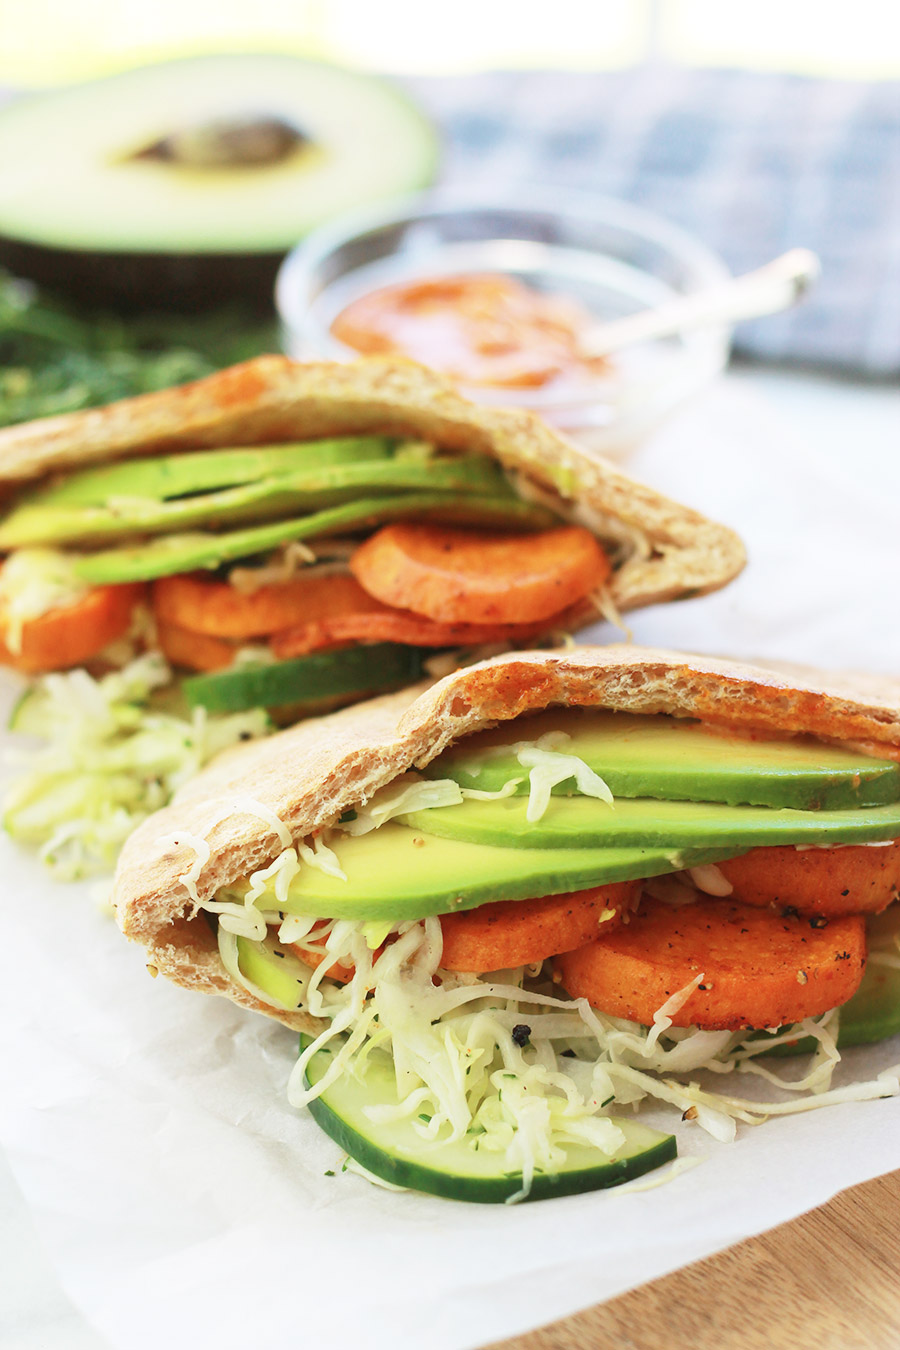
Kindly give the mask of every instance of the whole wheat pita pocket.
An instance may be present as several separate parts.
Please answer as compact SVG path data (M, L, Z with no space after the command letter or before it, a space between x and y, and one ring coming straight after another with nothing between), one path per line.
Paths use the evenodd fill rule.
M296 841L330 826L404 771L426 765L453 741L496 723L551 706L576 706L690 717L789 736L806 733L826 740L859 743L896 759L900 753L900 682L853 675L831 675L799 668L768 668L700 656L620 645L510 654L458 671L430 687L419 686L296 726L264 742L242 746L218 758L131 836L121 855L112 894L123 933L144 945L150 967L187 987L221 995L301 1029L311 1024L308 1014L277 1011L232 982L221 963L214 934L184 881L198 857L193 841L205 841L210 853L196 880L201 900L271 861L281 850L275 817Z
M0 482L7 490L44 476L116 460L185 450L367 433L421 438L449 451L479 452L496 458L517 481L522 495L545 496L561 515L589 526L608 546L617 568L610 589L613 603L620 610L706 593L727 584L742 568L746 555L735 532L635 481L604 460L588 455L533 415L524 411L477 407L460 396L450 382L409 360L373 357L350 363L298 363L274 354L246 362L193 383L120 401L106 407L67 414L0 430ZM597 619L597 610L588 603L571 616L573 628Z

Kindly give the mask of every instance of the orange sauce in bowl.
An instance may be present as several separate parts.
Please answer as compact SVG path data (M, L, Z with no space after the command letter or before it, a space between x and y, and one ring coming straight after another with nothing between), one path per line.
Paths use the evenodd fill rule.
M572 301L538 291L502 274L465 274L416 280L375 289L353 301L338 314L330 330L341 343L363 354L400 354L410 356L469 385L531 389L544 387L565 377L585 383L608 372L606 359L586 355L579 349L583 335L592 325L591 316Z

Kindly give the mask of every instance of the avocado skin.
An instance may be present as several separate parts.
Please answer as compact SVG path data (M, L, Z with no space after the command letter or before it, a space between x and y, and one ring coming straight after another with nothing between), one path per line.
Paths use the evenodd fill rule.
M274 319L273 296L276 275L288 249L255 253L186 253L93 251L57 248L0 236L0 265L15 275L25 277L61 297L89 307L106 309L126 317L153 312L187 315L212 311L237 300L257 319Z

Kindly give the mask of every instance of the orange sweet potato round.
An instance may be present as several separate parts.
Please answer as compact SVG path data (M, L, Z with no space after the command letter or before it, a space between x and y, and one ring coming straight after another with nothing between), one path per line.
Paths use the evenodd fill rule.
M395 523L379 529L354 552L350 568L365 590L387 604L411 611L442 623L526 623L548 619L602 585L611 573L609 561L592 533L582 526L565 526L525 535L404 523Z
M343 613L377 610L382 607L347 573L337 573L264 584L250 592L242 592L226 582L194 573L163 577L153 583L153 608L157 619L181 629L214 637L244 639L263 636L302 622L315 620Z
M759 847L740 857L716 864L733 887L732 898L751 905L795 909L801 914L830 916L881 911L900 895L900 839L886 846L852 846L830 849L796 849L790 846Z
M603 939L556 958L553 964L566 991L607 1013L647 1025L669 998L702 973L703 981L671 1019L675 1025L714 1030L772 1027L796 1022L844 1003L857 989L865 967L866 942L863 916L847 916L828 921L789 916L783 917L742 903L716 899L676 908L645 898L629 922Z
M473 910L440 916L443 938L442 966L449 970L480 973L530 964L571 949L613 931L622 921L622 915L630 909L637 895L639 882L610 884L570 893L521 901L505 901L490 903Z

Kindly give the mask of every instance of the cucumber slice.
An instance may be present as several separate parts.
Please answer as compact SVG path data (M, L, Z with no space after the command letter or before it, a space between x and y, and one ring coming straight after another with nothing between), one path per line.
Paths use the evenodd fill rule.
M183 687L190 706L205 706L209 712L239 711L256 707L273 708L291 704L298 716L321 709L325 700L331 706L348 696L364 696L402 687L422 678L423 662L434 650L389 643L380 643L315 654L269 665L232 669L185 679Z
M437 1147L423 1142L406 1119L378 1125L365 1115L365 1107L398 1103L393 1062L382 1052L373 1052L363 1081L346 1074L310 1103L308 1109L319 1125L340 1147L372 1174L394 1185L453 1199L484 1203L502 1203L522 1188L522 1174L505 1172L499 1154L477 1150L477 1136ZM612 1159L585 1145L567 1145L565 1163L557 1174L536 1173L527 1200L538 1200L611 1187L633 1179L677 1157L675 1136L663 1134L629 1119L616 1119L615 1123L625 1133L625 1144ZM328 1069L333 1053L328 1045L313 1056L307 1068L306 1086L316 1085ZM310 1043L309 1037L300 1036L301 1049Z

